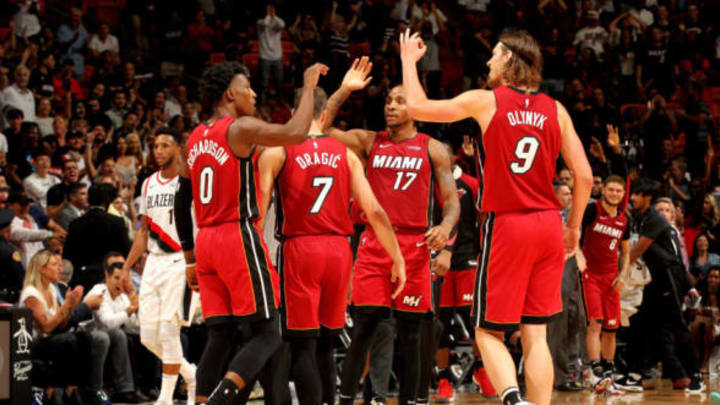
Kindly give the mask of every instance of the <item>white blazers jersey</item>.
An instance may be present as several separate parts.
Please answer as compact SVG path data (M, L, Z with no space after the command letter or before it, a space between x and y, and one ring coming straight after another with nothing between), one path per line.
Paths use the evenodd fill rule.
M169 179L163 179L159 170L146 179L143 184L139 213L147 218L148 228L148 249L151 254L165 254L178 252L182 250L174 223L174 198L179 176Z

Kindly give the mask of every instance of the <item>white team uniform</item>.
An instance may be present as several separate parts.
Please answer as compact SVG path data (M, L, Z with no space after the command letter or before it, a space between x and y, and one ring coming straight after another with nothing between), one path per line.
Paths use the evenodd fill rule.
M187 287L185 273L185 260L174 223L174 197L178 181L178 175L171 179L164 179L158 170L143 182L139 213L147 218L148 228L148 255L143 271L139 297L139 319L141 328L145 325L155 325L162 321L172 321L187 324L192 320L192 315L197 307L198 298L195 294L185 296L191 292Z

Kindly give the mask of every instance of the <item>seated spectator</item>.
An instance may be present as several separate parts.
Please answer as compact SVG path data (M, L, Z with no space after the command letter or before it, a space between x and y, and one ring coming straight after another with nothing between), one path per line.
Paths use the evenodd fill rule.
M0 302L5 302L12 303L17 302L23 285L23 280L25 276L25 269L22 263L22 258L20 252L8 242L10 235L10 225L15 215L13 211L9 209L3 208L0 211L0 267L3 271L0 271Z
M35 99L33 93L28 87L30 76L30 71L25 65L20 65L15 68L13 84L0 91L0 108L4 109L8 106L21 110L25 121L34 122L36 118L35 113Z
M73 98L76 100L85 98L84 92L78 80L74 77L74 73L72 61L69 58L63 61L61 70L53 78L54 93L57 98L62 101L59 104L67 109L71 106Z
M67 397L73 397L77 395L74 388L82 383L81 368L70 366L78 363L78 358L83 358L77 335L71 332L55 333L63 326L68 323L73 309L79 304L83 294L83 287L68 290L63 303L59 305L56 290L53 284L59 281L62 268L62 261L60 257L47 250L42 250L31 259L26 274L21 295L18 303L20 307L27 307L32 311L33 323L33 334L32 355L35 360L42 360L51 362L58 367L52 378L56 380L54 386L67 387L73 387L65 391Z
M66 155L63 163L62 172L62 181L49 189L47 193L47 213L52 218L56 218L65 207L68 201L68 195L70 191L70 186L79 181L79 172L77 162L72 158Z
M119 128L122 126L125 115L127 112L126 105L127 101L126 98L126 94L122 91L116 91L112 97L112 105L111 109L107 110L105 114L111 121L114 128Z
M93 35L90 40L88 47L92 56L96 58L105 51L109 51L115 53L119 53L119 43L117 37L116 37L110 33L110 26L106 23L100 24L100 29L97 34Z
M54 118L50 115L52 111L52 107L50 99L47 97L42 97L39 101L37 106L36 119L36 123L38 124L40 131L42 137L53 134L53 124Z
M105 255L112 250L125 254L129 251L130 245L127 230L122 220L106 212L107 208L117 195L117 189L107 184L92 185L88 192L89 208L85 214L70 224L63 254L72 263L75 271L70 285L82 285L90 288L103 280L102 261Z
M137 294L129 296L122 291L123 274L122 270L124 261L122 255L116 252L109 252L104 259L103 267L105 276L105 282L97 284L88 292L88 297L100 293L103 297L101 306L93 312L94 320L91 330L107 334L110 342L107 363L112 369L113 385L115 392L112 396L112 402L137 403L142 399L143 402L148 401L147 397L141 398L135 393L134 379L128 349L128 339L124 330L125 327L137 327L137 320L138 298Z
M710 245L710 239L707 233L702 233L697 236L693 245L693 252L690 261L690 272L697 280L701 280L705 278L709 269L716 265L720 265L720 255L709 251Z
M38 252L44 249L44 242L53 236L53 231L46 230L40 228L34 218L30 214L30 199L21 193L14 192L9 195L7 202L9 208L15 213L15 217L12 221L11 225L10 242L18 248L22 257L23 265L27 268L32 257Z
M58 215L56 221L59 225L65 229L69 229L70 222L83 215L88 208L88 189L85 184L77 182L70 185L68 195L68 202Z
M701 372L707 373L710 355L717 336L720 335L720 266L714 265L708 270L706 278L698 282L697 289L701 296L701 301L700 306L691 325L691 331L699 354L702 354Z
M51 163L50 156L47 152L41 149L36 152L34 158L35 172L26 177L23 181L23 186L29 198L30 198L44 209L47 205L47 191L53 186L62 182L57 177L49 173Z
M8 167L7 173L8 179L14 188L18 189L22 189L22 180L33 172L33 166L29 161L32 153L37 150L39 143L39 130L36 124L32 122L23 122L20 128L19 136L9 139L9 151L7 159Z

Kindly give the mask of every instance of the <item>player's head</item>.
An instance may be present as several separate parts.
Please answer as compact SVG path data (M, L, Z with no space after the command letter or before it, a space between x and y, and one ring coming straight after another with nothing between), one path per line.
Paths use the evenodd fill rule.
M153 146L153 153L156 163L162 168L166 168L176 163L179 154L181 149L182 139L182 135L174 129L169 127L161 127L156 133L156 135Z
M543 59L538 42L525 30L506 30L500 37L498 42L493 50L492 57L487 63L490 70L488 78L488 85L493 88L504 85L537 89L542 81L542 73Z
M320 87L315 87L313 94L313 121L319 124L323 124L326 118L327 96L326 92ZM303 90L298 88L295 92L294 105L294 109L293 113L298 110L302 96Z
M253 115L255 111L255 104L256 94L251 88L249 71L245 66L237 62L222 62L211 66L204 71L200 83L200 91L203 102L206 106L214 109L221 106L225 107L229 112L235 116L240 116Z
M407 110L406 94L402 85L397 85L391 89L386 98L384 111L386 123L389 128L399 128L413 121Z
M675 224L676 216L676 210L672 200L668 197L661 197L656 200L654 204L654 208L660 213L665 216L670 224Z
M645 178L641 178L633 182L630 200L632 205L632 209L634 213L643 213L648 209L657 190L657 187L652 180Z
M555 194L563 209L569 208L572 202L572 192L568 184L562 181L554 181L553 186Z
M625 181L622 177L615 175L611 175L606 178L603 183L602 194L604 202L612 206L618 206L622 201L624 197L625 193Z

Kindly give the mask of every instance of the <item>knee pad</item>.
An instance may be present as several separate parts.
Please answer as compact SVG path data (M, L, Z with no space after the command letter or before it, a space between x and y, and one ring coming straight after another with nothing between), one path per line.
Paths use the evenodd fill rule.
M179 335L180 329L178 324L174 322L161 322L159 332L159 342L162 349L162 355L161 359L164 364L181 364L183 357L183 353Z
M140 330L140 338L142 345L146 347L149 351L156 355L158 358L162 358L162 348L159 341L159 331L156 327L152 326L147 326L141 325Z

